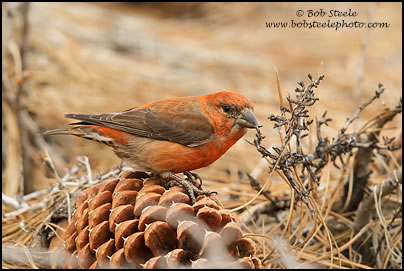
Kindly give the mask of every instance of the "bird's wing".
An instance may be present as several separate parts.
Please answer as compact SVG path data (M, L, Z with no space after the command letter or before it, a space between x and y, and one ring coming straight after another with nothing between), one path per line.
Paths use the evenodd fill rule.
M72 125L96 125L109 128L143 137L173 142L192 147L198 146L206 143L214 133L214 129L208 120L206 116L196 110L184 111L176 110L172 111L168 110L162 112L151 107L137 109L136 108L118 113L89 115L85 114L66 114L65 117L79 120L82 122L72 123Z

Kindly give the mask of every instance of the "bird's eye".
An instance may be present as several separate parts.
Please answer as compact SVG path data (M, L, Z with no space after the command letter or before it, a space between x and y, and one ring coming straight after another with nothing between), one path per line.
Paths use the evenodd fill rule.
M229 112L231 111L231 107L228 105L223 105L222 107L224 112L228 113Z

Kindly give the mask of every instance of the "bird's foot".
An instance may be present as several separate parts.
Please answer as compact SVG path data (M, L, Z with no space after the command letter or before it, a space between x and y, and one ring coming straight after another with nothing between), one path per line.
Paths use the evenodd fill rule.
M187 178L186 180L190 181L192 184L199 188L203 187L202 186L202 179L196 172L188 171L187 171L183 173ZM198 184L196 181L197 179L199 182Z
M195 177L196 176L189 177L188 173L183 173L189 178L185 179L183 179L173 173L167 173L163 176L161 176L170 180L167 184L168 188L169 187L177 185L186 189L188 196L190 197L191 205L195 203L196 201L196 197L200 195L206 195L217 194L217 192L215 191L207 190L203 190L195 186L193 178L197 178L197 179L201 180L199 176ZM187 172L191 175L193 174L191 173ZM191 178L191 180L187 179Z

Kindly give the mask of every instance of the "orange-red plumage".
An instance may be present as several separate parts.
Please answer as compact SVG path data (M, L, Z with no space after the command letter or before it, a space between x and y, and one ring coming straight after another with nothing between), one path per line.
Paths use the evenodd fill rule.
M135 169L159 174L172 173L179 173L193 170L210 165L220 157L245 134L248 128L258 128L258 124L253 114L253 105L249 99L235 92L220 92L207 95L172 98L158 101L118 113L90 115L80 114L67 114L66 117L80 120L71 128L48 131L44 134L64 134L73 135L97 141L111 146L118 157L122 158L124 162Z

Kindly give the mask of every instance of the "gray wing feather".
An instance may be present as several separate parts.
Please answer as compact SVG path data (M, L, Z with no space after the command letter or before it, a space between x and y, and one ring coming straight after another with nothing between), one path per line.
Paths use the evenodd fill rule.
M72 123L72 125L98 125L104 127L110 128L143 137L169 141L192 147L198 146L204 144L213 135L214 131L213 127L205 116L196 112L175 114L175 115L167 113L168 117L161 116L150 108L144 108L139 110L125 111L118 113L89 115L85 114L66 114L65 117L80 120L80 122Z

